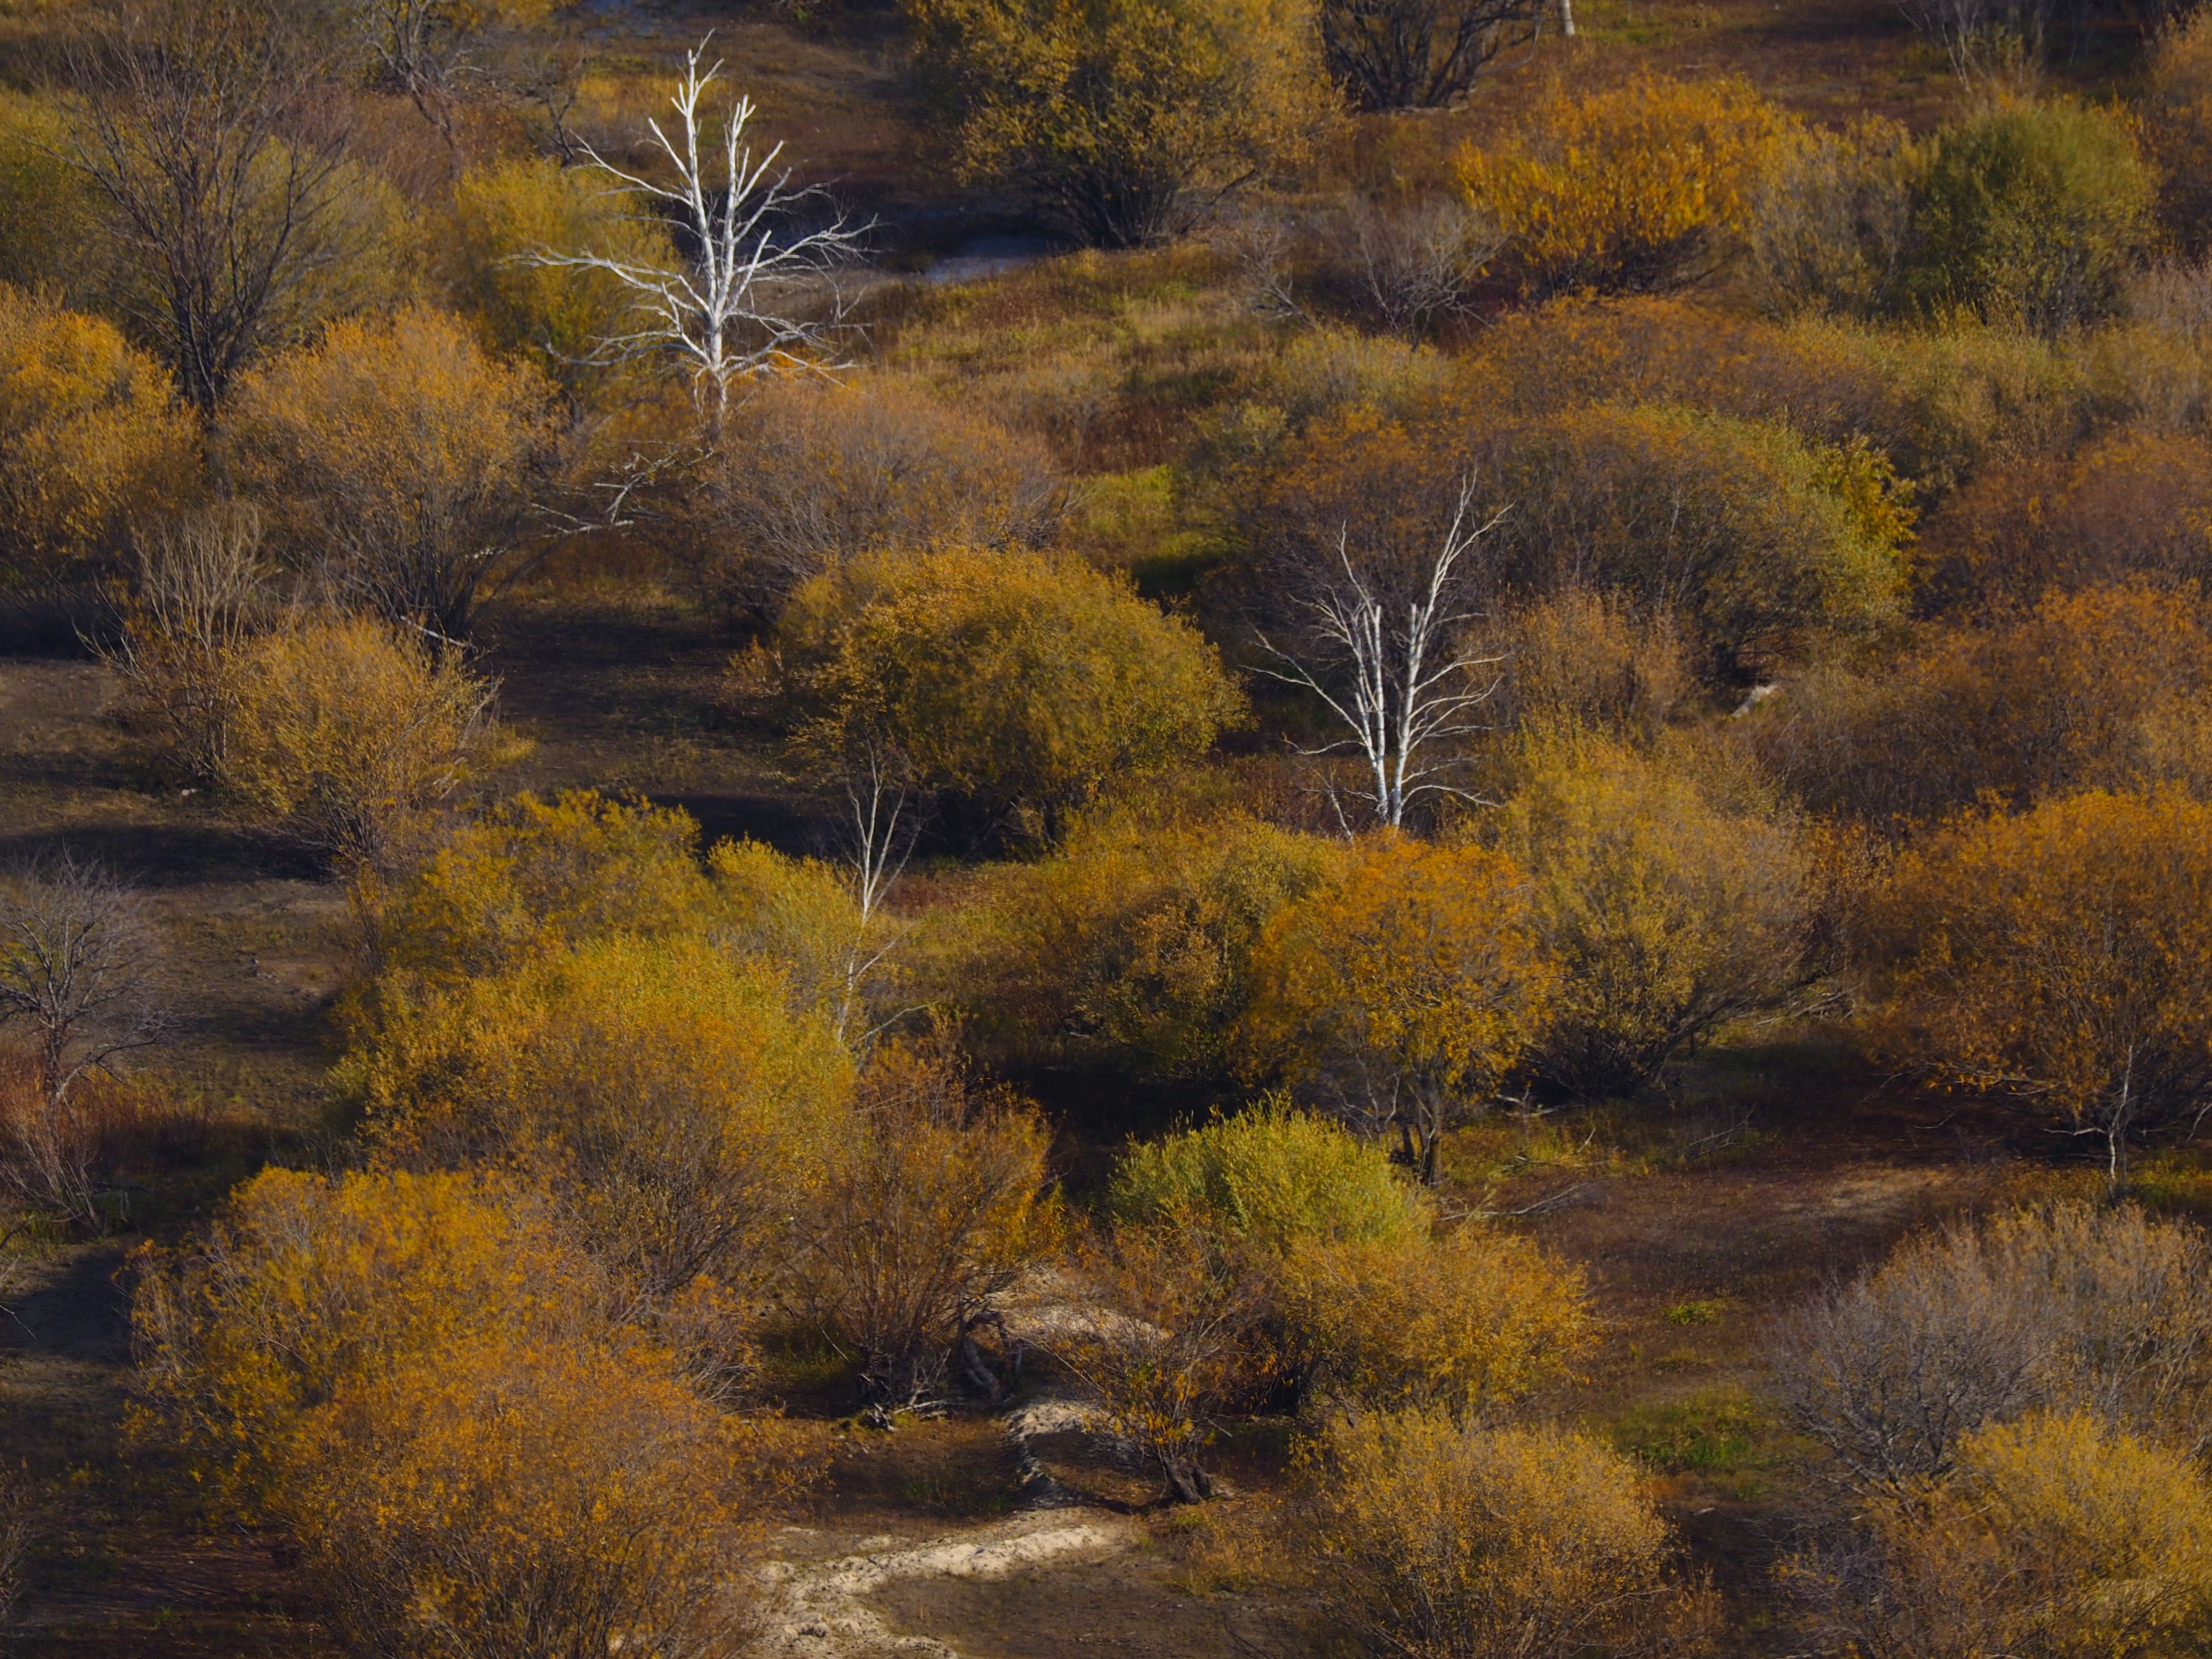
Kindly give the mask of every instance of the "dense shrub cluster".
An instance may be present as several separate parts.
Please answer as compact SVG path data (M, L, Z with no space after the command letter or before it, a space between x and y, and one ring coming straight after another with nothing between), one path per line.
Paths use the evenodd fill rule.
M658 130L629 121L645 76L551 48L549 6L151 1L0 96L0 596L43 604L102 659L151 778L343 875L358 969L336 1001L328 1174L264 1170L198 1232L138 1258L139 1446L184 1462L219 1519L283 1537L350 1650L443 1659L735 1658L761 1613L761 1538L814 1455L767 1400L838 1401L857 1427L1013 1395L1033 1355L1097 1437L1181 1502L1217 1495L1227 1425L1292 1468L1267 1542L1322 1644L1408 1659L1710 1652L1720 1612L1666 1517L1683 1492L1550 1414L1600 1353L1601 1275L1564 1252L1482 1149L1571 1109L1649 1151L1686 1086L1817 1016L1896 1080L1956 1091L2103 1165L2109 1195L1921 1232L1771 1331L1771 1402L1843 1490L1782 1565L1808 1650L1927 1659L2183 1654L2212 1632L2205 1240L2123 1202L2136 1149L2183 1142L2212 1107L2212 24L2024 0L1907 7L1976 88L1948 109L1814 126L1790 88L1651 74L1622 29L1513 117L1417 125L1555 15L1521 0L908 0L899 9L948 177L1013 198L1091 250L977 283L911 283L799 184L698 55ZM160 1086L108 1074L160 1034L157 909L67 859L0 881L0 1193L27 1236L118 1225L141 1149L197 1132ZM723 793L797 815L817 856L702 836L682 811L584 791L497 800L496 666L528 644L501 609L576 592L684 608L728 669L674 721ZM2033 62L2144 27L2128 104L2027 94ZM1232 222L1176 250L1126 252L1182 235L1241 192ZM687 668L632 663L656 700ZM603 767L555 741L548 776Z

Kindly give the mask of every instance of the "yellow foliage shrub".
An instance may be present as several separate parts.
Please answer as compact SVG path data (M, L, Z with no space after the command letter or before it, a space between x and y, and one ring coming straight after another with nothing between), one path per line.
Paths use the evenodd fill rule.
M1338 856L1332 843L1262 823L1241 813L1188 817L1127 805L1084 815L1060 848L1041 861L990 871L963 921L946 968L954 999L974 1017L977 1037L1023 1055L1103 1057L1139 1073L1173 1076L1218 1076L1231 1061L1225 1035L1251 997L1251 957L1261 931L1279 907L1320 882Z
M1116 1220L1144 1225L1188 1218L1281 1256L1308 1243L1401 1243L1426 1241L1429 1224L1425 1207L1377 1147L1361 1142L1329 1121L1290 1109L1278 1101L1264 1101L1255 1108L1128 1148L1117 1163L1107 1194L1107 1210Z
M1027 552L952 549L851 566L842 577L817 577L797 594L783 629L791 653L822 661L807 690L821 712L805 737L805 746L836 763L870 750L894 758L912 783L952 795L972 808L984 833L1050 834L1113 777L1145 773L1205 752L1221 729L1243 718L1244 702L1211 647L1192 625L1139 599L1124 584L1083 567Z
M365 1109L370 1139L386 1158L450 1164L487 1159L521 1168L546 1189L588 1248L648 1298L669 1298L702 1276L755 1291L774 1274L789 1218L846 1136L852 1063L824 1024L790 1014L781 975L769 967L738 963L698 938L644 939L613 934L522 963L507 974L411 995L395 989L339 1072L341 1087Z
M155 362L131 348L112 324L64 309L51 299L0 284L0 585L27 589L64 579L79 562L116 553L132 518L187 501L198 487L198 430Z
M1607 733L1631 744L1650 744L1698 690L1697 672L1683 630L1668 608L1643 613L1615 595L1572 586L1521 609L1504 623L1505 679L1501 714L1505 723L1532 729L1569 726Z
M1612 293L1663 289L1692 281L1712 270L1750 221L1756 185L1796 126L1743 81L1677 82L1645 77L1579 98L1556 88L1537 111L1530 131L1496 152L1468 149L1458 159L1459 184L1471 203L1509 237L1523 284L1538 295L1585 289Z
M2172 794L2146 798L2094 792L2048 802L2020 815L1971 817L1903 854L1869 908L1859 943L1870 1005L1883 1011L1878 1041L1887 1052L1960 1086L2013 1095L2039 1115L2105 1140L2113 1180L2122 1179L2130 1144L2193 1125L2212 1096L2212 808Z
M789 857L758 842L718 842L707 858L715 899L709 934L726 949L780 970L787 980L793 1006L825 1017L842 1038L861 1043L876 1012L898 980L899 964L890 959L906 927L878 907L865 915L847 872L821 860Z
M1324 1401L1384 1412L1414 1407L1474 1420L1491 1419L1552 1384L1569 1380L1572 1364L1593 1348L1595 1328L1583 1274L1532 1241L1469 1221L1433 1242L1424 1234L1404 1239L1309 1237L1291 1249L1280 1267L1277 1297L1287 1359L1308 1389Z
M1330 104L1310 11L1279 0L1177 0L1138 6L1127 0L907 0L923 68L954 122L954 150L969 179L997 179L1020 190L1089 243L1120 248L1152 241L1188 222L1190 198L1218 192L1301 157Z
M1532 742L1518 787L1488 830L1529 874L1534 921L1561 971L1547 1030L1526 1063L1548 1090L1577 1100L1633 1094L1669 1059L1693 1050L1726 1021L1780 1006L1808 977L1814 891L1796 827L1777 813L1737 809L1707 799L1681 756L1640 756L1604 740L1565 736Z
M2201 604L2185 593L2129 585L2051 594L2030 613L1926 634L1917 648L1872 672L1823 670L1795 684L1742 723L1752 750L1810 806L1894 830L1940 818L1989 797L2021 808L2084 788L2148 789L2172 783L2201 795L2212 790L2212 631Z
M682 810L608 799L590 791L564 791L549 803L526 793L450 830L386 888L368 894L380 967L438 981L489 976L610 933L660 938L702 928L710 890L697 860L698 825Z
M586 269L553 270L531 264L519 257L535 251L583 248L640 265L675 268L677 256L664 227L629 212L583 167L564 167L551 157L534 156L473 168L455 182L449 228L436 252L457 309L477 324L487 345L501 355L528 353L543 363L548 374L581 398L603 393L620 373L580 363L597 342L629 331L633 293L612 275Z
M226 428L241 489L268 509L277 544L298 565L320 573L341 592L398 623L419 623L452 639L465 635L480 592L502 553L524 537L528 479L547 441L547 386L532 368L489 358L459 318L417 307L383 319L348 319L331 325L313 345L289 353L244 377L234 391Z
M1717 1620L1709 1591L1673 1569L1677 1546L1632 1462L1587 1437L1549 1429L1485 1429L1462 1425L1442 1413L1367 1413L1335 1421L1305 1450L1303 1497L1287 1513L1284 1540L1332 1620L1368 1651L1474 1659L1571 1659L1696 1652L1705 1647Z
M1527 900L1525 875L1507 854L1479 848L1445 848L1389 833L1364 842L1331 882L1282 909L1262 934L1255 968L1258 993L1239 1030L1250 1071L1279 1076L1297 1092L1369 1133L1395 1137L1399 1154L1425 1183L1438 1179L1443 1133L1483 1109L1547 1019L1558 976L1544 954Z
M9 234L0 246L0 283L27 290L60 283L64 296L83 302L98 285L99 272L86 269L101 216L97 187L67 161L70 124L58 102L51 97L0 91L0 222L9 226Z
M222 786L252 810L283 823L307 847L337 859L373 866L387 855L403 823L447 798L463 781L509 757L489 714L495 689L466 668L456 650L436 656L415 637L371 618L312 618L254 637L237 652L237 697L219 776Z
M2052 1659L2117 1659L2193 1650L2212 1618L2212 1500L2200 1472L2185 1456L2112 1430L2087 1413L2039 1416L1982 1429L1962 1442L1958 1471L1948 1483L1878 1502L1869 1513L1875 1559L1869 1564L1799 1560L1786 1571L1820 1607L1822 1632L1860 1651L1912 1653L1942 1659L1998 1653L2051 1655Z

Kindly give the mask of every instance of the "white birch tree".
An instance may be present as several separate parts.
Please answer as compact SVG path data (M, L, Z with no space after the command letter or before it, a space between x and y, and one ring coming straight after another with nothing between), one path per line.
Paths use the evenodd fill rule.
M702 47L687 52L685 73L673 94L674 137L658 118L647 123L655 147L673 169L673 182L659 182L617 166L579 139L586 164L607 177L611 192L635 197L654 218L672 222L679 237L679 258L665 264L588 250L534 249L519 257L527 265L604 271L630 289L635 327L598 341L581 361L602 367L666 356L688 364L699 407L719 424L741 381L775 373L834 371L836 339L845 328L850 303L832 279L856 252L864 229L839 215L828 224L805 228L803 211L828 199L818 189L791 189L789 169L777 170L781 142L757 157L745 133L756 111L750 99L740 94L717 125L708 97L723 67L719 61L702 70Z
M1471 480L1462 489L1452 524L1427 571L1403 601L1403 613L1353 564L1346 536L1340 535L1337 577L1324 578L1307 604L1319 646L1308 661L1261 635L1261 645L1283 665L1258 672L1314 693L1351 735L1298 752L1316 757L1355 752L1362 763L1364 786L1329 783L1330 796L1346 835L1355 830L1345 801L1364 805L1376 824L1401 828L1410 807L1427 795L1480 799L1450 780L1464 760L1448 748L1453 739L1488 729L1476 712L1498 691L1502 657L1454 648L1454 634L1480 614L1464 607L1473 555L1482 538L1504 520L1504 509L1476 526Z

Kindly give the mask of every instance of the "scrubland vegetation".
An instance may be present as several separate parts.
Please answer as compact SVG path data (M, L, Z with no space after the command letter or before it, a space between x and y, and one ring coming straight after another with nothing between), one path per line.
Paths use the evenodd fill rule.
M1416 1659L1836 1653L1866 1659L2177 1659L2212 1648L2212 15L2180 5L1442 0L969 0L657 7L525 0L0 0L0 1620L25 1651L704 1659L753 1653L1352 1652Z

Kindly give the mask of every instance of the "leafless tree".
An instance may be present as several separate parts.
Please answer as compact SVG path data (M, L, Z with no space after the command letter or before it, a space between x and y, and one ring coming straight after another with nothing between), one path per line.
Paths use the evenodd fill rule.
M1541 27L1548 0L1324 0L1319 13L1323 48L1328 67L1355 104L1370 111L1447 106L1464 97L1482 70L1504 52L1534 41ZM1573 33L1570 0L1559 0L1565 32Z
M1448 781L1464 762L1446 748L1453 740L1488 728L1476 713L1498 690L1501 657L1453 647L1453 641L1479 614L1469 608L1470 558L1480 541L1505 517L1503 509L1479 526L1474 522L1472 480L1462 487L1451 526L1428 568L1401 601L1384 591L1385 583L1354 566L1346 538L1340 536L1337 564L1341 575L1324 576L1307 604L1316 645L1305 659L1261 636L1261 646L1284 666L1260 671L1269 678L1312 691L1352 736L1300 751L1311 757L1356 752L1369 779L1364 787L1329 787L1341 826L1352 833L1345 799L1364 804L1376 823L1400 828L1413 804L1432 794L1475 799L1474 793Z
M337 137L309 130L317 69L271 8L258 0L165 0L149 10L132 13L112 38L79 45L71 64L83 112L73 158L111 205L110 219L132 272L123 297L142 330L167 356L183 393L203 411L212 410L236 372L287 319L289 304L317 271L343 258Z
M451 0L341 0L342 9L380 80L406 95L450 148L459 154L457 118L459 85L476 68L470 52L482 12L480 8Z
M890 959L908 930L885 927L885 906L911 855L919 827L908 790L899 780L899 770L881 750L871 745L854 764L846 781L849 822L846 860L858 922L844 960L835 1021L838 1037L846 1041L860 1018L870 1016L869 1028L853 1036L857 1047L866 1048L881 1031L883 1026L871 1017L877 988Z
M805 216L828 202L821 191L790 189L790 172L775 170L783 148L780 143L757 158L744 135L756 107L741 95L714 131L707 96L721 71L720 62L701 70L702 48L688 51L685 74L672 100L678 118L673 139L657 119L647 124L656 147L674 171L674 184L659 183L617 166L581 139L576 141L587 165L606 176L614 192L635 197L651 212L672 216L684 254L674 266L585 250L536 249L520 257L535 266L605 271L629 289L639 325L633 331L599 340L584 361L604 365L672 356L690 365L696 400L719 423L741 381L787 371L827 372L836 369L836 343L848 320L848 301L830 279L856 251L862 231L839 215L825 226L805 227Z
M100 654L127 684L134 720L152 728L157 744L186 776L208 783L221 776L238 695L237 651L271 619L259 514L250 505L229 502L181 517L134 538L134 578L117 606L118 628Z
M1463 203L1443 198L1392 212L1356 198L1345 209L1350 236L1367 295L1388 327L1397 331L1422 331L1443 317L1467 312L1477 282L1505 240L1480 215Z
M88 1072L110 1070L123 1055L157 1042L167 1025L153 993L159 952L156 936L137 891L95 862L64 852L44 858L19 871L0 895L0 1024L24 1019L31 1024L41 1088L57 1103Z

